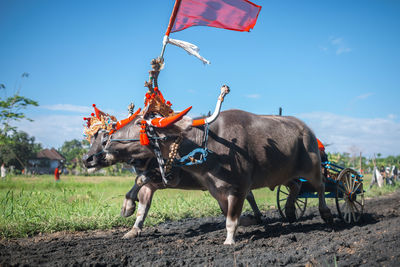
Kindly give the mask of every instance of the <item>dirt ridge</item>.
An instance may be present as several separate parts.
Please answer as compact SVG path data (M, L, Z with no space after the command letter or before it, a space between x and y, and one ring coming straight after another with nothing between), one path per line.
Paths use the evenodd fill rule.
M302 220L293 224L283 223L276 210L267 211L262 224L238 228L237 244L233 246L222 246L226 234L223 217L189 218L175 222L166 222L156 226L145 228L141 236L131 240L123 240L122 237L129 229L122 228L105 231L91 231L74 233L62 232L20 239L0 240L0 266L16 266L20 265L37 266L78 266L85 265L108 266L327 266L396 266L400 266L400 190L390 195L367 200L362 223L355 225L346 225L337 218L332 226L326 225L319 216L316 208L309 208Z

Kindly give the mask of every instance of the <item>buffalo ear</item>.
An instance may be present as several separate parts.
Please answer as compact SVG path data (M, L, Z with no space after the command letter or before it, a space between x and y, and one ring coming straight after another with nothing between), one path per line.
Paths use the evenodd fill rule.
M181 120L175 123L176 126L183 132L184 132L188 130L192 127L193 119L187 116L184 116Z
M184 116L182 119L172 125L172 126L164 128L158 128L157 130L159 133L161 137L170 136L175 136L182 135L184 136L187 131L191 129L193 120L190 117Z

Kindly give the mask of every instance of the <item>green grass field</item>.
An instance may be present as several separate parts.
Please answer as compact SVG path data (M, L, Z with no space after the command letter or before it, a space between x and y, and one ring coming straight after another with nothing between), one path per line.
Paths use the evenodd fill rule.
M0 238L6 238L32 236L41 233L55 232L64 230L69 231L74 231L94 229L108 229L118 226L132 227L135 217L124 218L119 215L125 193L133 186L133 177L75 176L62 176L61 181L56 184L53 177L49 176L27 177L22 176L10 177L0 183ZM154 196L152 206L144 225L153 225L168 220L177 220L189 217L215 216L222 214L216 201L208 192L176 190L169 189L157 191ZM253 191L258 205L261 210L265 210L276 207L276 192L266 188ZM366 196L370 197L390 193L400 187L399 183L394 187L375 188L367 192ZM370 177L366 177L364 184L366 190L369 185ZM250 207L246 201L244 211L251 211ZM311 203L316 204L316 200Z

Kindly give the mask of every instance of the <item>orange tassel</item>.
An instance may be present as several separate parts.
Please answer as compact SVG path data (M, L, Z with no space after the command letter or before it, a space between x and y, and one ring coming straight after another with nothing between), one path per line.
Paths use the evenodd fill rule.
M141 123L140 137L140 141L141 145L146 146L147 146L151 143L150 142L146 133L146 121L143 120Z
M144 134L140 133L140 144L143 145L143 135Z
M150 142L146 133L141 133L140 136L140 141L141 145L146 146L147 146L151 143Z

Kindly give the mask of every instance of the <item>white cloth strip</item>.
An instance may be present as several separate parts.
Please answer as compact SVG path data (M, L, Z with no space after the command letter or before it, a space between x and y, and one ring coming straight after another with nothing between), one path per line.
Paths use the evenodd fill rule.
M194 56L201 60L204 64L210 64L210 62L199 54L200 48L195 45L185 41L180 40L172 39L167 36L164 36L163 44L168 43L169 43L182 48L189 54Z

